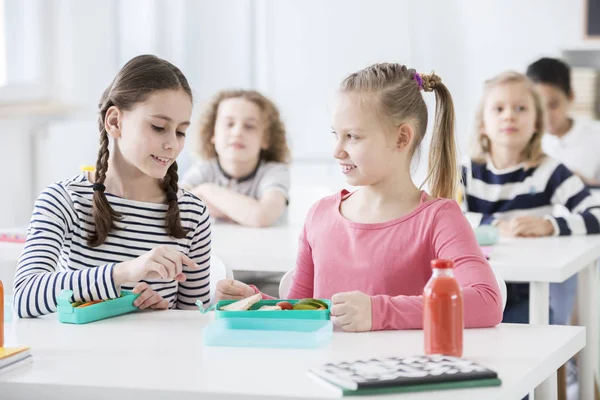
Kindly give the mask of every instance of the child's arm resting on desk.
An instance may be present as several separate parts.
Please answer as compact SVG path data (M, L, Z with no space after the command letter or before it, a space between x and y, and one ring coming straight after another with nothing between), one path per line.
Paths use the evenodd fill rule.
M269 190L258 200L248 196L239 193L227 188L220 187L216 184L207 183L196 187L193 192L202 199L206 199L207 203L212 205L232 220L242 225L254 227L266 227L272 225L281 215L285 209L287 200L283 193L277 190Z
M62 186L55 184L44 190L36 202L30 223L24 250L19 260L15 276L13 291L14 305L19 317L33 317L55 312L57 308L57 295L64 289L74 290L74 301L87 301L117 298L119 294L112 278L115 263L110 263L79 270L57 272L57 266L61 251L67 237L73 234L73 225L76 218L69 195Z
M550 193L552 204L560 204L566 207L572 214L561 217L547 216L545 219L551 222L554 228L554 235L577 235L596 234L600 233L600 202L585 186L581 179L569 171L565 166L561 164L557 167L549 181L546 191Z
M194 193L207 202L209 206L216 209L232 220L242 225L254 227L266 227L274 224L286 209L289 197L289 169L287 165L282 163L268 163L258 170L256 199L239 193L233 190L221 187L215 184L204 184L194 188Z
M192 193L201 198L208 209L211 216L218 219L225 218L226 216L223 212L216 207L205 198L201 194L202 185L210 182L214 182L215 178L211 170L209 162L198 162L191 166L184 174L179 183L180 187Z
M204 304L208 304L210 300L210 264L211 242L211 233L210 216L205 207L199 217L200 221L194 231L188 255L196 264L197 268L192 268L184 264L182 272L186 277L185 282L179 282L178 287L176 309L197 309L195 302L200 299Z
M494 274L477 244L473 231L462 214L457 204L453 202L448 202L437 213L433 221L432 238L432 243L436 258L451 259L454 263L454 275L462 289L464 306L464 322L466 328L489 327L494 326L500 323L502 319L502 304L500 291ZM372 305L372 330L395 329L421 329L423 325L423 296L399 296L377 295L371 297ZM423 268L431 268L428 264Z

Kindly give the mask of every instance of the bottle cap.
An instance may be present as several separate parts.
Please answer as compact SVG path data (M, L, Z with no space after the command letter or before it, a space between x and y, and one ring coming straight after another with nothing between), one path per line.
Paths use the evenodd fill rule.
M453 263L451 260L441 259L436 259L431 261L431 265L432 269L452 269L453 267Z

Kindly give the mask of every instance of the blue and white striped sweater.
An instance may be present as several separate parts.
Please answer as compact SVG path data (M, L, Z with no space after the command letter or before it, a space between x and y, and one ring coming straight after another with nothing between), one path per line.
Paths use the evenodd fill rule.
M553 159L547 158L537 167L527 168L524 164L498 171L490 161L483 163L471 162L468 166L463 166L462 177L465 198L463 203L466 211L480 214L482 224L490 224L498 220L508 220L521 216L534 216L548 219L554 226L556 235L579 235L600 233L600 201L595 198L585 186L581 179L571 173L564 165ZM564 206L569 212L559 216L553 214L556 205Z
M14 305L19 317L32 317L56 311L56 298L62 289L74 290L74 300L81 301L116 298L120 294L111 277L115 264L135 258L160 245L170 245L193 259L200 266L199 270L190 270L184 267L187 280L181 284L175 281L146 281L152 289L168 300L170 308L194 309L197 298L204 302L209 301L209 281L211 234L209 215L202 201L186 191L179 191L179 205L182 225L189 233L184 239L176 239L169 236L164 228L167 205L141 202L121 198L107 193L107 197L112 207L123 216L104 244L94 248L87 245L87 237L95 230L91 210L93 193L91 184L83 174L51 185L44 190L36 202L28 230L24 251L19 260L14 283ZM120 289L132 289L136 283L132 282L122 285Z

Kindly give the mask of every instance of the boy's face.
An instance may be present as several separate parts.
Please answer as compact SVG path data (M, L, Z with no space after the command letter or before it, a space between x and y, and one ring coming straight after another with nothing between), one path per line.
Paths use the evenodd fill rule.
M537 90L541 96L547 111L547 128L548 132L554 135L565 132L569 125L568 111L572 101L572 96L568 96L560 89L557 86L549 84L539 83L535 85Z
M258 160L260 156L260 150L268 148L268 138L265 131L267 126L262 110L254 102L241 98L231 98L221 101L218 108L215 126L214 135L212 139L218 155L220 159L226 159L232 162L246 162Z

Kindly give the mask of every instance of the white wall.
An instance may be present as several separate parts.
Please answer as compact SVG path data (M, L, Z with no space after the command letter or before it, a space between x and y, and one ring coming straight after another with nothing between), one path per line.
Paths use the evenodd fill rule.
M408 16L404 11L409 1L372 0L367 2L360 0L334 0L325 2L317 0L282 0L264 2L264 8L260 9L265 25L258 39L266 49L259 71L259 88L272 97L281 108L291 136L294 157L298 159L331 159L332 145L330 118L333 95L341 80L353 71L373 63L388 60L394 60L409 63L410 51L409 36L402 33L408 23Z
M479 97L483 81L504 70L513 69L524 72L528 64L543 56L560 57L562 50L583 43L583 0L530 0L526 1L506 0L499 2L489 0L472 2L468 0L460 0L458 9L460 13L461 26L464 33L462 46L464 58L456 64L461 66L460 77L453 88L462 93L456 96L457 103L458 125L463 145L471 129L475 107Z
M232 86L252 87L252 71L250 67L250 0L217 2L175 0L167 2L163 0L92 1L56 0L53 9L55 22L52 43L56 54L55 63L54 87L58 100L76 106L73 117L50 123L46 132L37 132L35 144L35 180L32 191L36 195L49 183L78 173L81 165L95 163L98 145L97 106L100 96L121 66L135 55L149 53L168 59L180 67L186 75L192 87L197 111L220 88ZM194 161L187 150L180 157L179 164L183 170ZM227 15L227 24L217 22ZM57 152L65 152L67 157L57 157Z
M81 163L94 163L97 147L96 108L99 97L120 66L132 56L144 52L151 52L175 62L188 77L196 98L196 112L218 89L234 87L258 87L278 103L290 133L295 160L331 160L330 114L332 97L338 84L348 73L378 61L402 62L423 72L435 70L449 87L455 99L459 143L464 151L471 128L473 113L483 80L505 69L523 70L528 63L543 55L557 56L565 48L583 43L583 0L474 1L342 0L221 0L99 0L95 1L52 0L50 41L54 56L48 68L52 72L51 85L57 98L81 107L73 120L53 123L47 134L39 137L35 164L37 178L33 185L35 194L48 183L74 174ZM0 146L3 150L13 143L2 135L22 134L0 128ZM27 163L22 157L10 153L3 166ZM31 200L24 197L17 202L23 210L15 215L28 214ZM181 157L182 168L191 163L189 152ZM0 227L14 220L0 214ZM433 95L427 94L427 100L433 113ZM20 194L16 184L6 189ZM19 178L28 179L23 171L17 171Z
M563 49L582 43L583 23L583 0L561 0L551 1L541 0L505 0L501 2L490 0L475 1L465 0L440 1L432 0L422 0L418 2L409 2L409 30L412 66L424 73L434 70L448 87L452 93L457 116L456 125L457 139L462 156L468 154L468 143L472 130L474 115L484 81L505 70L512 69L524 72L528 64L543 56L559 57ZM433 96L426 94L430 112L430 129L432 125L431 118L435 108ZM425 141L421 169L417 175L422 177L428 141Z

